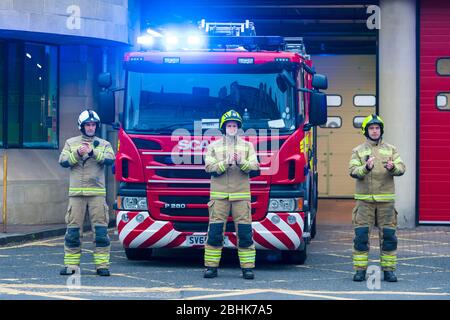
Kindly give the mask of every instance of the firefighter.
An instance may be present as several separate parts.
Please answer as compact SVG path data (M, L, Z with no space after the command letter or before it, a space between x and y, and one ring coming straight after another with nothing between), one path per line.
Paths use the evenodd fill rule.
M256 253L252 233L251 202L249 172L253 170L259 170L259 165L253 145L238 136L238 131L242 126L242 119L238 112L231 110L222 115L220 122L220 128L223 134L222 138L210 144L205 157L205 171L211 174L210 200L208 204L209 214L209 224L204 258L206 269L204 273L204 278L215 278L218 274L217 269L220 261L223 245L225 228L230 211L234 222L237 238L238 255L244 279L253 279Z
M382 141L384 130L384 121L378 116L374 114L365 118L362 124L362 132L367 139L366 142L353 149L349 167L350 176L356 179L356 191L355 195L356 205L352 214L352 222L354 229L353 265L356 272L353 278L354 281L365 281L366 271L368 265L369 241L371 231L374 226L378 227L380 243L380 259L385 281L396 282L397 278L395 274L397 255L396 257L397 241L396 233L397 225L397 212L395 208L395 195L394 176L402 176L405 171L405 166L395 146Z
M107 230L109 219L109 211L106 202L105 176L104 167L112 164L115 158L114 152L109 142L94 136L100 127L100 119L96 112L91 110L85 110L78 117L78 127L82 134L67 140L59 158L59 162L62 167L70 169L69 203L66 216L67 230L65 235L64 252L65 250L64 261L65 267L60 271L60 275L69 275L74 273L79 267L81 255L81 248L80 235L82 235L86 209L88 209L95 242L94 259L97 274L101 276L110 276L109 268L110 252L110 241Z

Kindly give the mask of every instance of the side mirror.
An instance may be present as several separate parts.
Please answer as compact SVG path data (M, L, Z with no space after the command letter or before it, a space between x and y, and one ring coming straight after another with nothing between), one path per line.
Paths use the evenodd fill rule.
M121 126L120 122L113 122L112 124L112 128L115 130L119 130Z
M309 124L313 126L322 125L326 124L327 120L327 107L326 94L321 92L313 91L310 96L311 102L310 100L309 120Z
M106 73L100 73L97 80L98 84L101 88L107 89L111 87L112 83L112 80L111 73L104 72Z
M115 99L114 92L109 90L103 90L99 92L98 109L98 113L102 123L109 124L113 123L115 120Z
M321 89L326 90L328 87L328 83L326 75L318 74L317 73L313 75L312 84L312 86L316 89Z

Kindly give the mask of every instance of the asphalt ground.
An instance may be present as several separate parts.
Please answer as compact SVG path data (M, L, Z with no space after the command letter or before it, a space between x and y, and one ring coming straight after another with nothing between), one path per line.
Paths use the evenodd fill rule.
M92 257L92 234L86 233L83 239L83 251L80 274L69 277L59 275L63 260L63 236L20 244L11 244L0 247L0 300L55 300L76 300L83 299L106 300L153 300L258 300L262 301L279 300L411 300L450 300L450 227L418 227L412 230L398 230L398 283L386 283L377 274L379 262L378 234L374 232L371 237L371 252L369 266L374 270L368 282L355 283L351 280L353 274L351 256L353 231L349 225L319 225L317 236L308 246L308 259L304 265L290 265L283 263L276 252L258 251L254 280L242 280L236 251L224 250L218 277L214 279L203 279L203 251L183 249L173 250L162 249L154 251L154 258L150 261L128 261L113 228L109 230L112 241L111 260L112 277L100 277L96 275Z

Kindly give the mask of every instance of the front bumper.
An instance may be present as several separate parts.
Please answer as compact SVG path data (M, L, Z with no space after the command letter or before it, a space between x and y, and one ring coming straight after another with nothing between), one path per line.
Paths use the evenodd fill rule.
M135 212L137 211L117 211L117 225L119 238L123 246L127 248L204 248L207 232L195 232L179 231L174 228L174 224L170 221L155 220L151 218L147 211ZM253 232L253 238L256 249L269 250L295 250L299 249L303 241L304 219L304 212L280 213L275 213L269 212L263 220L252 222ZM237 244L236 232L225 232L224 247L229 248L236 248Z

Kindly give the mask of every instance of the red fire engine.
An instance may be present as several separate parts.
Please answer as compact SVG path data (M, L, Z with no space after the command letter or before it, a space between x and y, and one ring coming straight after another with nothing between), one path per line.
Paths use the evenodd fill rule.
M115 178L120 183L115 206L119 238L129 260L149 259L153 248L202 248L205 243L208 223L208 208L210 176L205 172L203 158L209 143L220 137L219 120L222 114L231 108L238 111L244 119L243 137L254 144L262 169L250 175L253 237L257 249L282 251L283 259L302 265L306 258L306 246L316 233L317 191L317 126L326 123L326 96L317 90L327 88L326 76L317 74L300 38L290 39L275 36L257 37L252 23L207 23L203 20L200 25L203 35L196 37L190 35L185 43L172 36L145 36L140 39L142 44L153 45L150 50L127 53L123 59L126 72L125 101L119 129L117 157L115 163ZM225 231L224 247L236 248L236 236L231 216ZM112 92L105 89L100 100L100 115L110 113Z

